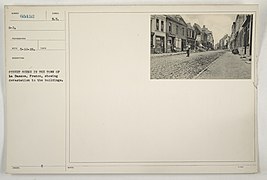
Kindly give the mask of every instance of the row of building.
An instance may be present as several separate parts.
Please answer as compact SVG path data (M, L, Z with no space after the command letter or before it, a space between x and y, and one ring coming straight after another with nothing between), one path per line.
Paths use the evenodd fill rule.
M240 54L240 55L251 56L252 52L252 42L253 22L253 15L249 14L238 14L235 20L232 25L231 31L231 35L230 36L226 34L223 38L221 38L217 44L215 46L216 49L227 49L234 50Z
M183 18L179 15L152 15L151 18L151 28L150 26L151 32L151 53L165 53L185 51L190 44L190 49L195 50L201 48L207 50L214 49L214 40L213 36L212 31L205 27L205 25L201 28L199 24L194 23L193 26L189 23L186 23Z
M215 49L230 49L230 36L227 34L225 35L219 40L217 44L215 44Z

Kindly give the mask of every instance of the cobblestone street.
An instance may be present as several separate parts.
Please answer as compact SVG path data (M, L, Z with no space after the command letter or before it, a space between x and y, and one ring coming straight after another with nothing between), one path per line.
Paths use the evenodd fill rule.
M226 53L226 51L220 50L218 51L211 51L195 53L190 54L190 57L186 57L186 55L185 54L175 55L165 56L151 57L151 62L150 66L151 70L151 79L190 79L198 77L201 72L203 71L212 63L218 58ZM206 77L203 76L203 78L212 78L212 74L211 74Z

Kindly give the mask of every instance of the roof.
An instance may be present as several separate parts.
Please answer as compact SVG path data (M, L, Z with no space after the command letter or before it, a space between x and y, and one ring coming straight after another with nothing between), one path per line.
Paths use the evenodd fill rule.
M192 28L191 23L187 23L187 28L192 29L193 29L193 26Z
M200 26L198 24L194 23L193 27L199 31L201 32L202 30Z
M184 25L187 25L183 18L181 17L183 16L177 15L176 14L176 18L179 19L179 22Z
M187 25L183 18L181 17L183 16L177 15L166 15L166 19L167 18L175 22L176 22L185 26L187 26Z
M228 38L229 37L228 34L225 34L223 38Z
M202 32L203 32L207 34L212 34L212 30L211 32L208 28L204 27L202 28Z

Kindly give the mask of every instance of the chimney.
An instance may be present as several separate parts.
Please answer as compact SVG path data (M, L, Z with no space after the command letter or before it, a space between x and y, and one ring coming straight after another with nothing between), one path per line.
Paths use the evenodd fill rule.
M203 28L205 28L205 25L203 25Z

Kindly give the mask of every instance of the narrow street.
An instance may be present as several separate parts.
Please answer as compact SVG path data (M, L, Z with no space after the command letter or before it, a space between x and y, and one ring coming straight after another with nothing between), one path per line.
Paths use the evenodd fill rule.
M150 64L151 72L151 79L191 79L195 78L202 79L241 79L249 79L251 76L251 64L245 59L241 59L239 55L235 55L228 51L220 50L215 51L209 51L189 54L191 55L187 58L185 54L165 56L157 56L151 57L151 66Z

